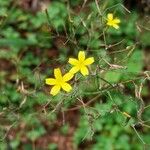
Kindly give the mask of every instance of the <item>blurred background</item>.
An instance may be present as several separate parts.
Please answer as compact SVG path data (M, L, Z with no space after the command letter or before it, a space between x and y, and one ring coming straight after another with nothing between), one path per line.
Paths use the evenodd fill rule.
M150 149L150 122L149 118L150 114L150 41L150 16L150 0L55 0L0 0L0 150L135 150ZM61 68L63 72L68 71L70 66L66 65L70 56L76 56L81 49L85 50L88 56L93 56L96 61L91 70L95 70L101 75L97 76L88 75L90 76L85 78L78 74L79 80L73 82L74 89L68 96L62 93L55 97L49 96L50 87L45 85L44 79L53 75L53 69L57 67ZM121 20L120 28L116 30L113 28L106 28L106 18L108 13L112 13ZM85 109L82 105L81 102L77 100L80 96L86 105ZM64 99L62 103L59 102Z

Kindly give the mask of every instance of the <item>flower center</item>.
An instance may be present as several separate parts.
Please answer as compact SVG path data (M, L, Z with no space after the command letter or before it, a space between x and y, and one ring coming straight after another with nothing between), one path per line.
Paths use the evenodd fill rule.
M59 84L60 86L65 83L62 77L60 79L59 77L56 81L58 86Z
M84 61L80 61L78 65L80 69L81 68L84 66Z

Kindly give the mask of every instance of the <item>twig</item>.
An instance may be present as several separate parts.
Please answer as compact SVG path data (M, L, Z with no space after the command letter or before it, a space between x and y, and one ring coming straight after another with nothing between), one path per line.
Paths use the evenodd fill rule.
M134 130L141 142L145 145L146 144L141 137L135 128L135 125L131 125L131 126Z

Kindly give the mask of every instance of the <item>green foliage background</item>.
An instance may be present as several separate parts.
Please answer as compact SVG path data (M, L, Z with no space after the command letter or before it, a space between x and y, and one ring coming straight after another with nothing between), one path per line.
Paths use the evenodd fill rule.
M54 130L60 135L66 138L73 127L72 140L73 149L108 150L140 150L144 147L149 149L150 140L149 119L150 112L149 101L149 81L145 80L146 76L144 71L148 69L150 59L144 55L150 56L147 50L149 46L149 34L147 31L148 25L143 17L141 17L137 10L133 10L129 13L123 5L123 0L107 0L99 3L100 13L95 0L88 1L84 6L82 0L58 1L54 0L44 6L48 9L32 11L32 9L24 9L18 3L11 0L0 0L0 122L0 149L4 150L10 148L14 150L19 149L27 150L34 149L33 144L36 150L41 149L60 149L58 143L51 140L45 145L38 145L38 139L47 135L51 136ZM96 62L90 69L92 74L87 77L83 77L78 73L76 77L77 81L74 85L74 90L68 95L61 93L55 97L49 96L49 87L45 86L44 79L49 76L53 75L53 69L60 66L64 72L69 70L70 66L66 64L70 56L75 56L81 49L86 50L88 55L94 56ZM146 105L142 115L143 120L145 120L147 127L139 122L137 115L138 110L140 110L141 103L135 95L135 88L143 84L142 94ZM113 13L121 19L120 30L105 27L106 17L109 12ZM85 104L95 98L94 102L84 108L77 99L82 97ZM73 121L68 120L63 124L62 111L66 117L73 114ZM75 107L80 104L80 109L75 110L75 114L68 110ZM121 112L126 112L131 115L130 120ZM119 66L111 66L110 64L117 65Z

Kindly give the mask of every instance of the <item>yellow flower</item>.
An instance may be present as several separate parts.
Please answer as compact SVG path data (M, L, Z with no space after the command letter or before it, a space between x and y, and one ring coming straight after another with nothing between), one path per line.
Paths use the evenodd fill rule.
M84 76L89 74L89 72L87 66L93 63L94 62L94 58L92 57L88 57L90 58L85 59L85 52L83 51L79 51L78 55L78 59L73 58L69 58L69 63L74 66L72 68L70 71L70 73L74 74L79 71L83 74L81 75L85 75Z
M113 14L111 13L110 12L107 16L107 25L110 26L114 27L115 29L119 29L119 25L118 24L120 23L120 19L116 18L113 18Z
M52 90L51 88L50 94L54 95L53 96L57 94L58 94L59 91L60 93L61 88L67 92L68 92L73 88L70 86L71 85L66 82L70 80L74 77L73 76L71 73L66 73L63 77L61 71L59 68L55 68L57 69L54 69L54 77L56 78L49 78L45 79L45 83L49 85L53 85Z

